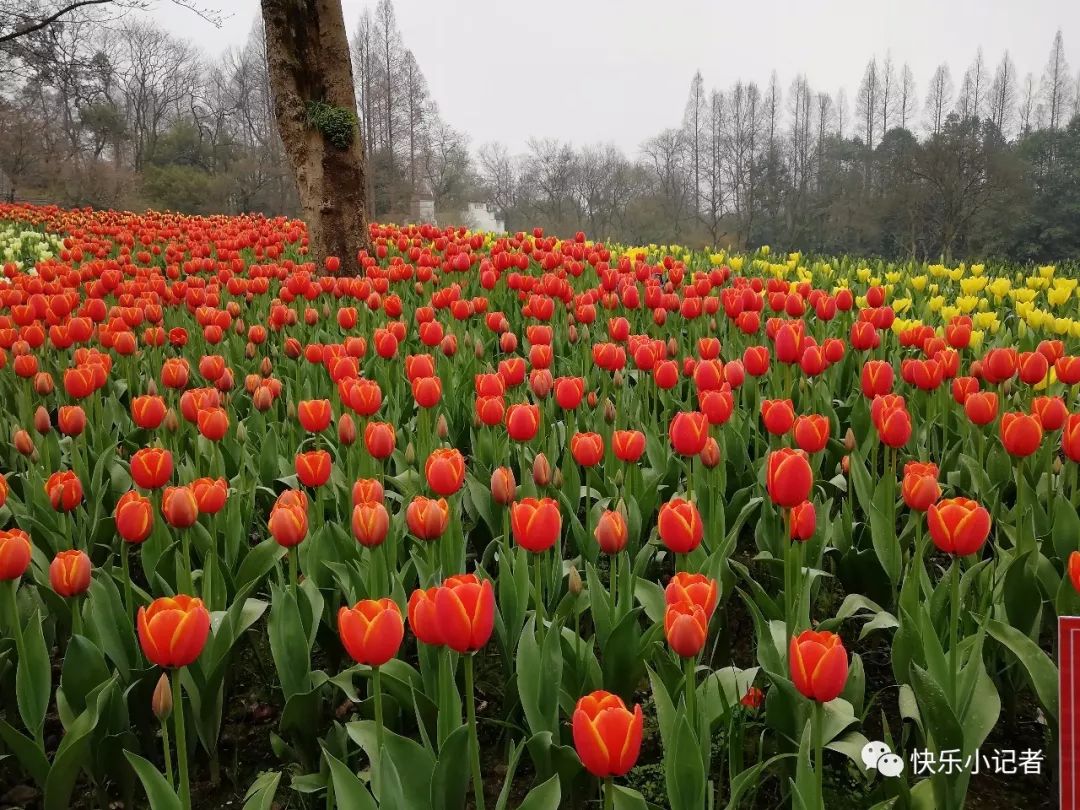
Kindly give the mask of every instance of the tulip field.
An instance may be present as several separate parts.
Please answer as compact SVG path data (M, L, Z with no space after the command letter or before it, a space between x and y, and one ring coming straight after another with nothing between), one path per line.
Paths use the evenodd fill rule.
M431 226L372 225L372 255L311 261L303 222L279 219L0 206L0 806L63 808L585 809L1053 807L1056 803L1058 718L1057 616L1080 614L1080 267L946 266L754 251L738 254L593 243L585 235L491 234Z

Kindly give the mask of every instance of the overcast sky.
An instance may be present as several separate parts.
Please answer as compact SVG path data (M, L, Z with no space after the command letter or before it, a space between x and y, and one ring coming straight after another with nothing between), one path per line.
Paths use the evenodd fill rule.
M948 61L956 88L980 44L992 71L1007 48L1021 76L1030 71L1041 77L1055 31L1061 27L1073 78L1080 69L1080 1L1067 0L828 0L726 2L701 0L395 0L396 17L406 45L413 50L446 121L469 135L473 146L497 139L520 151L530 137L552 136L582 144L610 140L632 153L646 137L680 121L693 71L701 69L707 87L727 87L739 77L765 84L774 68L785 91L797 73L805 72L812 88L833 93L843 85L852 101L868 59L890 52L896 64L910 63L917 83L920 117L928 79L937 64ZM215 0L231 17L220 30L164 0L153 13L160 24L197 42L210 56L243 41L258 15L259 0ZM376 0L342 0L350 34L362 10Z

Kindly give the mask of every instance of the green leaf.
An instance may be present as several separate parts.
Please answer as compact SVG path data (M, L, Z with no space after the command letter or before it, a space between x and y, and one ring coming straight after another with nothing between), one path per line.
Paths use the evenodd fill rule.
M432 777L431 804L433 810L459 810L463 807L470 780L469 743L468 726L461 725L448 735L442 744Z
M531 789L517 810L558 810L561 799L561 788L558 775L554 775L540 785Z
M384 766L390 763L398 775L405 777L401 784L401 790L404 803L402 807L422 809L430 806L432 778L435 767L435 760L432 754L413 740L384 729L383 750L385 757L381 757L377 749L375 723L371 721L357 721L346 724L346 729L350 737L368 754L369 760L378 763L380 779L386 774ZM391 783L379 781L380 796L380 806L389 806L386 791L394 789Z
M562 661L560 635L556 626L547 629L542 650L536 639L535 620L530 617L519 641L517 667L518 689L522 707L530 730L535 734L547 731L557 740L560 734L559 711L559 688L561 683Z
M731 781L730 788L730 794L726 810L736 810L740 807L743 796L752 788L759 784L762 773L781 760L793 756L792 752L773 756L765 761L759 762L736 775Z
M1055 723L1058 718L1058 670L1049 656L1036 643L1018 630L997 620L990 619L987 623L987 631L993 638L1006 647L1018 658L1027 673L1039 701L1043 708L1051 717Z
M42 624L39 613L35 611L23 632L23 657L18 662L16 673L16 689L19 712L25 726L37 740L41 735L51 694L51 666L43 635Z
M241 591L250 585L257 585L275 566L287 553L287 549L281 546L274 539L268 539L255 546L244 556L236 575L236 590Z
M268 632L272 655L276 666L280 684L286 700L310 689L310 657L307 638L297 603L292 590L273 587L272 600L268 626Z
M44 788L49 774L50 764L44 753L33 740L17 730L0 717L0 739L16 758L20 764L31 776L40 788Z
M177 794L153 764L144 758L130 751L124 751L125 756L139 778L149 801L151 810L181 810L182 806Z
M64 658L60 682L60 689L69 709L76 714L81 713L86 707L86 698L89 693L109 678L109 670L101 651L85 637L80 635L73 635L70 639Z
M875 553L880 564L891 582L895 584L899 581L902 561L900 547L897 539L895 525L890 525L895 509L895 481L885 477L880 480L875 490L870 510L871 537Z
M80 714L61 740L48 775L44 791L44 810L67 810L70 806L71 795L80 772L90 756L93 733L97 726L102 708L109 702L117 685L117 676L115 675L88 698L86 711Z
M274 805L274 801L282 773L274 771L261 774L252 784L245 795L245 799L242 810L270 810Z
M669 748L665 748L664 765L667 792L671 805L671 810L700 810L705 806L706 780L699 744L685 714L680 711L675 722L673 745Z
M336 803L339 810L378 810L374 799L362 781L349 767L329 753L324 746L323 753L329 765Z
M614 800L613 803L615 810L648 810L648 805L643 797L638 791L617 785L612 784Z

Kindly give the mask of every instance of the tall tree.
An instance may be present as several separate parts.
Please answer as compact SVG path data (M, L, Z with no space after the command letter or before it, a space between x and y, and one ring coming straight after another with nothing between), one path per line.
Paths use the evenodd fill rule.
M1047 125L1050 130L1057 130L1067 119L1067 105L1070 94L1070 80L1069 69L1065 54L1062 33L1060 29L1055 34L1047 64L1044 71L1041 88L1041 92L1047 115Z
M683 120L686 147L689 153L690 167L692 178L692 203L695 213L701 211L702 171L707 159L705 152L708 127L708 103L701 71L697 70L692 80Z
M916 91L913 73L909 65L906 63L902 66L899 82L897 106L897 122L900 128L909 129L913 122L915 114L916 98Z
M1015 68L1007 50L996 70L988 95L988 116L999 132L1006 136L1010 128L1016 102L1016 87Z
M261 0L268 56L268 67L279 134L294 175L300 202L309 231L310 251L318 261L336 255L346 267L358 272L358 252L371 248L364 195L366 166L363 142L358 136L354 85L347 37L340 0Z
M937 66L931 78L926 103L927 127L934 136L940 133L944 125L951 101L953 89L950 72L947 63Z

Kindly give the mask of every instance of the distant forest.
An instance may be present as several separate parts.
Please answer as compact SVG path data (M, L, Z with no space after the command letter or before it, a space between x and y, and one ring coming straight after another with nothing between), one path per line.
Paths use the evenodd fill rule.
M621 242L732 246L764 244L823 253L952 260L960 258L1040 262L1080 257L1080 77L1070 67L1063 35L1055 35L1041 71L1020 73L1007 52L990 62L979 49L961 78L942 65L920 86L910 69L887 55L866 65L855 97L815 90L803 74L784 86L775 74L766 87L743 81L710 91L699 72L692 78L683 119L644 142L633 156L610 144L535 139L521 155L498 143L473 144L442 117L414 55L402 39L391 0L381 0L351 25L358 112L369 164L368 204L376 219L406 221L417 194L432 195L440 222L465 224L468 203L485 203L512 231L536 227ZM0 44L0 187L17 199L132 209L150 207L200 213L253 211L294 214L297 206L274 126L261 30L256 26L245 43L213 59L135 11L118 17L89 7L31 35Z

